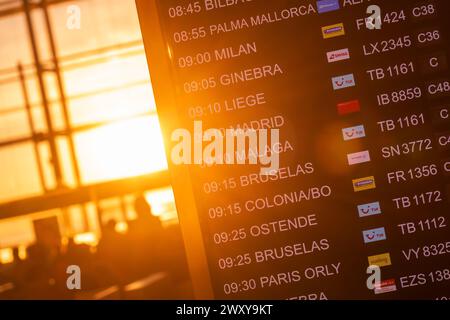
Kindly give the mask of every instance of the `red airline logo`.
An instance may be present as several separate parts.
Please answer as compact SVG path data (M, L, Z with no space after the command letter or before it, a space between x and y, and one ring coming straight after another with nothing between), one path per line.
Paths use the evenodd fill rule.
M339 115L344 115L352 113L359 112L360 110L360 104L359 100L352 100L354 101L350 101L338 104L337 107Z

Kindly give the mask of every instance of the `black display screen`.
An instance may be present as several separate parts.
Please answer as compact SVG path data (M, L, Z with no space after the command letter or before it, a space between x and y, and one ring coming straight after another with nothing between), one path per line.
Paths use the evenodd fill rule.
M446 0L387 0L383 1L343 0L302 1L286 0L206 0L194 1L174 0L144 1L138 6L156 100L168 150L175 144L170 141L172 129L183 128L193 131L195 121L201 121L203 131L209 128L278 129L280 138L275 150L279 155L279 168L274 175L260 174L261 165L193 165L185 167L196 210L193 214L198 218L208 272L205 281L210 282L215 299L444 299L450 295L450 235L449 231L450 167L450 80L448 65L450 3ZM183 201L188 189L173 184L182 227L187 218L183 216ZM367 287L368 265L378 265L381 279L373 289ZM161 35L163 53L152 51L153 34ZM147 24L149 2L159 20ZM173 104L167 105L162 97L170 96ZM192 231L185 227L185 238ZM166 63L167 71L159 67Z

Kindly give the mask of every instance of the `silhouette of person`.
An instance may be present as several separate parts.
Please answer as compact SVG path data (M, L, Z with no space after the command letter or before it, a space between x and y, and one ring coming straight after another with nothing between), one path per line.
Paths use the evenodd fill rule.
M98 256L105 266L106 265L117 280L116 284L123 285L129 280L130 268L131 268L128 257L129 250L126 237L116 231L116 220L109 220L102 230L102 236L97 248Z
M164 249L165 239L164 230L159 218L153 215L152 208L145 198L144 194L141 194L135 198L134 208L137 216L136 220L129 222L128 237L130 245L135 277L144 277L154 272L166 271L165 260L166 247Z

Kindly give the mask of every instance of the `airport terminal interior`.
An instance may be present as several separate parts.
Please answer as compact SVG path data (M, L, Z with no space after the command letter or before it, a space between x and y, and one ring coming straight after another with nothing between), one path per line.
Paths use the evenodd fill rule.
M65 300L374 300L449 300L450 124L450 29L449 0L0 0L0 300L26 299Z
M150 81L134 0L41 1L1 0L0 5L0 161L1 173L0 196L0 298L81 298L85 299L116 298L179 298L192 296L191 288L160 130L150 87ZM77 294L58 290L58 282L65 283L67 263L79 265L89 280ZM149 237L149 230L156 230Z

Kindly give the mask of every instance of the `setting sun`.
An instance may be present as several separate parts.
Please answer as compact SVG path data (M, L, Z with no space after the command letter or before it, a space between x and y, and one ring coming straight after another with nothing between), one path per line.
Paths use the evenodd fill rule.
M167 165L158 120L155 115L141 118L128 120L113 124L108 125L94 131L77 135L75 139L78 146L78 155L84 183L90 183L142 175L148 173L167 169Z

